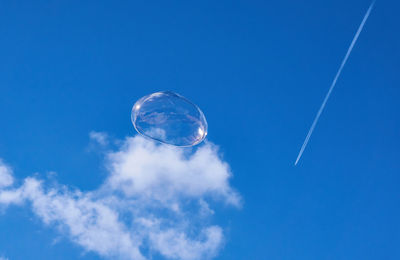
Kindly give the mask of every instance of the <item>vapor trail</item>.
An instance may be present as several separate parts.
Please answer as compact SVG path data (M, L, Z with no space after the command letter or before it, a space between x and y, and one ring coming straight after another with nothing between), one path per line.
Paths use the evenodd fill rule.
M316 125L319 119L332 92L341 73L343 68L347 61L356 42L372 10L375 3L375 0L374 0L369 7L356 33L352 41L342 62L332 83L327 94L324 99L320 108L311 126L302 146L295 162L296 166L301 157L307 145Z

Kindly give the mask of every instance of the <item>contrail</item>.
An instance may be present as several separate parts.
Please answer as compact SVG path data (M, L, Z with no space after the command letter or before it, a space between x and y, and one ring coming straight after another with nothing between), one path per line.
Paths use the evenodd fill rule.
M321 115L330 96L342 71L342 70L346 63L357 40L370 14L372 10L375 3L375 0L374 0L369 7L356 33L352 41L342 62L332 83L327 94L324 99L320 108L311 126L302 146L295 162L296 166L301 157L307 145L316 125Z

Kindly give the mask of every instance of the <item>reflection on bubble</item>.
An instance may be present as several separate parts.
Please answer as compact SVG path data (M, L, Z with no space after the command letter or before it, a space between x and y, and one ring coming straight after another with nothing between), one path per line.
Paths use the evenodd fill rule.
M204 115L200 109L194 104L182 96L173 92L167 91L153 93L144 97L137 101L133 106L131 116L132 122L135 128L140 134L163 143L179 146L192 146L198 144L203 141L207 134L207 123Z

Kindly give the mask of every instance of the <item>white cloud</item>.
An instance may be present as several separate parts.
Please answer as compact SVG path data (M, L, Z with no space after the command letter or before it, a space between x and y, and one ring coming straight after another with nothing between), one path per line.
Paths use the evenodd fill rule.
M172 229L156 232L152 232L150 238L153 245L156 248L164 255L172 259L182 259L187 260L204 259L208 259L214 256L221 244L223 235L220 227L216 226L212 226L206 228L201 231L200 237L194 240L188 239L187 234L176 229Z
M236 206L240 204L240 197L229 185L230 172L229 167L220 157L215 146L207 143L195 151L184 150L165 145L159 145L138 136L133 138L127 138L119 151L110 151L106 156L106 165L110 175L99 189L89 192L83 192L59 185L49 187L45 182L32 177L26 178L20 187L9 187L13 181L3 181L4 185L0 189L0 205L6 206L10 204L30 204L34 213L47 225L55 226L65 235L88 251L93 251L106 258L139 260L151 258L152 254L158 254L170 259L192 260L214 258L223 242L223 232L222 227L208 224L208 217L214 213L210 206L209 202L213 200ZM11 176L11 171L5 165L8 175L3 176Z
M239 197L231 188L228 181L231 176L228 164L222 161L218 156L216 147L209 143L202 146L193 155L186 155L182 149L166 145L158 145L143 138L139 137L127 139L121 150L108 155L108 163L110 175L106 183L113 189L123 191L127 197L138 197L165 202L174 201L183 197L198 199L208 195L214 195L224 200L228 203L239 206Z
M91 131L89 134L90 139L94 141L103 146L106 146L108 143L108 137L107 133L101 132Z
M13 183L12 171L10 167L3 163L3 162L0 158L0 188L12 185Z

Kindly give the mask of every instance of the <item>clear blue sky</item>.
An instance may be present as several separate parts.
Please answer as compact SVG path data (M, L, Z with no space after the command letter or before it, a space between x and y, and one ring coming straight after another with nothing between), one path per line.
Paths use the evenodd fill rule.
M217 208L214 221L226 229L225 245L215 259L224 260L381 259L390 260L400 259L400 176L400 77L399 2L378 0L298 166L293 165L303 140L370 1L365 0L281 1L4 1L0 4L0 119L0 157L12 167L16 179L52 171L57 172L57 182L86 191L96 189L104 180L106 174L100 156L89 149L89 131L103 131L118 139L136 134L130 122L130 108L138 98L159 90L171 90L181 94L199 105L207 117L209 128L208 139L219 146L234 175L231 184L241 194L244 204L239 210L221 206ZM13 259L101 259L96 253L89 253L59 234L56 228L44 226L27 207L10 207L0 214L0 255Z

